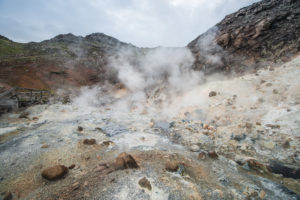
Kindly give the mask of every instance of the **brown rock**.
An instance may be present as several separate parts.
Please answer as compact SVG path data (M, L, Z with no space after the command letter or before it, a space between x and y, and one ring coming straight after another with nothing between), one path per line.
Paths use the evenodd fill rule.
M77 130L80 132L83 131L83 127L79 126L78 126Z
M72 169L77 165L73 164L69 166L68 169Z
M146 188L151 191L152 189L152 187L150 181L145 177L141 179L140 178L139 182L138 182L141 187Z
M218 158L218 154L214 151L210 151L209 153L208 151L208 156L211 158L215 159Z
M205 159L206 157L206 153L204 152L200 152L198 155L198 159Z
M96 144L96 140L94 139L84 139L83 142L83 144L87 145L91 145Z
M68 168L66 166L62 165L55 165L57 166L50 167L43 170L41 174L42 176L43 177L48 180L54 180L62 178L62 177L68 173Z
M43 148L48 148L50 146L48 144L44 144L40 147Z
M286 140L282 145L283 148L289 148L290 146L290 144L288 140Z
M170 161L166 163L165 168L167 171L172 172L176 172L177 171L179 167L178 168L178 163L177 163L173 161Z
M251 169L258 170L256 171L270 172L269 168L265 165L259 162L254 159L250 159L246 161L248 165Z
M214 91L212 91L209 93L209 97L212 97L217 95L218 94Z
M36 121L40 119L38 117L34 117L33 116L32 120Z
M118 170L120 170L132 168L137 168L139 167L134 158L129 154L125 152L124 152L120 154L119 155L116 159L115 164L115 168Z
M106 146L113 145L115 143L111 141L105 141L101 143L103 144L102 145Z

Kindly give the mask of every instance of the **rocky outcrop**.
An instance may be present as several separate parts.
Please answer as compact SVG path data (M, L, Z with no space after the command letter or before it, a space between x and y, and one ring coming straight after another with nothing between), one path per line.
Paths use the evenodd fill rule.
M300 1L296 0L264 0L250 6L243 8L236 12L225 17L222 21L212 28L192 41L188 46L192 51L196 59L195 68L199 70L203 70L207 73L212 73L218 71L228 71L243 72L256 67L267 62L276 62L287 61L295 55L299 53L300 49Z

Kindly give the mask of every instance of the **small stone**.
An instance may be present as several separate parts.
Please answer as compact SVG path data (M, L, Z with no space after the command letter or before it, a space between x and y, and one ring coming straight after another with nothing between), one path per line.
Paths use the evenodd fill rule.
M288 140L286 140L282 145L282 147L286 149L290 147L290 144Z
M172 172L176 172L177 171L179 167L178 168L178 163L177 163L173 161L170 161L166 163L165 168L167 171Z
M3 200L9 200L13 199L13 196L11 192L9 191L7 192L5 192L3 196Z
M46 169L43 170L41 174L42 176L43 177L48 180L54 180L62 178L62 177L68 173L68 168L66 166L62 165L55 165L57 166L50 167Z
M211 158L215 159L218 158L218 154L214 151L210 151L209 153L208 151L208 156Z
M29 113L30 112L24 112L20 114L19 118L26 118L27 120Z
M259 195L260 199L264 199L266 194L264 190L261 190Z
M114 142L110 141L105 141L101 143L103 144L101 145L107 146L114 145Z
M278 94L279 93L277 89L273 89L273 94Z
M80 132L83 131L83 127L79 126L78 126L77 130Z
M279 129L280 127L280 125L272 124L266 124L266 127L268 127L272 129Z
M115 164L115 168L118 170L129 169L133 168L137 168L139 167L134 158L129 154L125 152L124 152L120 154L119 155L116 159Z
M268 149L273 149L275 147L275 143L271 141L267 141L269 142L264 142L264 147Z
M33 116L32 120L36 121L40 119L38 117L34 117Z
M83 142L83 144L88 145L92 145L96 144L96 140L94 139L84 139Z
M267 83L266 86L268 87L272 86L272 83Z
M212 91L209 93L209 97L212 97L217 95L218 94L214 91Z
M200 149L201 148L197 145L195 144L193 145L188 149L193 152L198 152Z
M71 169L75 168L76 165L74 164L71 165L67 168Z
M151 191L152 189L152 187L150 181L145 177L141 179L140 179L138 183L141 187L146 188Z
M203 124L203 128L206 129L210 128L209 127L209 125L207 124Z
M198 159L205 159L206 157L206 153L204 152L200 152L198 155Z
M50 146L48 144L44 144L40 147L43 148L48 148Z
M77 190L80 186L81 185L77 182L73 184L72 187L73 190Z
M258 126L261 126L261 123L260 122L256 122L257 127Z

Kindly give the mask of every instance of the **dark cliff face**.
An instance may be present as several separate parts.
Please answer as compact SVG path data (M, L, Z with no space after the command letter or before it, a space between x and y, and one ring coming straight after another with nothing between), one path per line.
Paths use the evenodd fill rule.
M227 16L219 23L214 27L191 42L187 45L192 51L196 59L195 68L200 69L205 69L207 73L212 73L218 71L230 71L241 72L258 67L263 63L270 62L286 61L299 52L300 48L300 0L265 0L243 8L236 12ZM216 64L214 59L210 59L211 56L219 59ZM212 39L210 37L214 35Z

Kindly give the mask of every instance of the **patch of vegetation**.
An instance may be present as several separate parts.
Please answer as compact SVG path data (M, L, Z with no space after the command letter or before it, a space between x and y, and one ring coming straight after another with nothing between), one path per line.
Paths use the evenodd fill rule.
M14 56L20 54L24 54L24 45L20 43L16 43L2 37L0 39L0 58L10 56Z

